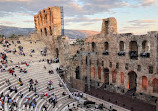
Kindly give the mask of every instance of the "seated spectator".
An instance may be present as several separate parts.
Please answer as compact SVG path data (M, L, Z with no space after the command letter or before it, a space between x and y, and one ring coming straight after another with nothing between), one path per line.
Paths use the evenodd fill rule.
M23 96L22 92L20 91L18 95L22 98Z
M35 85L38 85L38 81L36 79L35 81Z
M66 92L63 92L62 95L65 96L66 94Z
M59 86L62 87L63 86L62 82L59 82Z

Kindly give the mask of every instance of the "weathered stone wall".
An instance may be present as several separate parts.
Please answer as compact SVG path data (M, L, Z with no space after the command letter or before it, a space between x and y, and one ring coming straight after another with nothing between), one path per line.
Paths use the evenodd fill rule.
M60 7L50 7L47 9L43 9L43 10L38 12L38 14L34 16L35 27L36 31L37 31L42 35L46 35L44 36L50 35L54 35L56 36L61 35L61 11Z
M87 77L87 75L86 54L84 53L90 52L90 67L91 71L88 73L91 73L91 81L95 81L101 84L104 83L107 76L104 71L106 69L110 70L108 76L109 80L109 84L113 84L116 88L119 87L125 89L125 91L130 89L134 87L130 86L135 84L132 80L136 82L135 88L136 86L136 92L139 93L145 93L145 94L158 97L158 92L153 89L155 87L155 90L158 90L153 84L153 80L155 79L155 82L158 78L157 65L157 54L158 50L157 46L158 42L157 37L158 39L158 34L155 32L149 32L148 34L142 35L134 35L129 33L125 34L117 34L117 23L113 17L112 21L111 19L107 19L103 20L103 26L102 31L100 34L86 38L85 43L85 50L82 54L82 59L81 72L81 76L86 77ZM139 56L132 59L129 53L131 52L130 51L135 51L135 53ZM142 53L148 53L151 55L148 57L142 57ZM107 26L106 27L105 21L109 21L109 25L111 24L111 26ZM123 55L119 55L119 53L124 53ZM136 74L136 77L132 76ZM155 83L156 86L158 84L156 83ZM107 45L108 43L108 47L107 49ZM108 54L105 53L108 52ZM113 23L110 22L115 22Z
M77 89L83 92L85 91L85 82L81 80L73 78L71 78L72 86L72 88Z
M90 74L91 85L95 85L94 82L100 87L104 83L110 84L117 88L123 89L126 91L130 89L135 88L137 93L146 93L144 94L158 97L158 53L158 32L150 32L144 35L134 35L130 33L122 34L117 34L117 22L115 18L109 18L103 20L102 29L101 33L90 37L87 37L84 45L82 44L70 45L68 37L64 36L61 36L61 16L60 7L48 7L50 8L39 11L38 15L34 15L35 21L35 25L37 36L46 43L49 49L51 49L52 54L57 57L59 56L61 65L63 65L67 73L67 78L70 83L71 79L70 78L76 79L78 77L78 81L86 82L89 74ZM88 73L87 60L87 56L88 52L90 55L90 70ZM79 85L78 87L79 82L75 82L72 84L76 89L80 89ZM79 75L76 74L78 68Z
M154 93L153 90L153 83L152 83L154 78L158 78L157 67L157 40L158 34L156 33L149 33L145 35L120 34L113 34L113 32L118 32L117 31L117 28L113 25L112 29L116 29L115 31L111 30L109 31L113 31L108 33L104 30L107 30L108 27L108 32L110 26L104 26L107 24L104 24L106 20L110 20L109 19L105 19L104 21L103 19L103 26L101 34L96 35L91 37L88 37L85 42L85 51L86 51L90 52L91 68L93 68L98 71L94 72L97 78L93 78L96 77L91 75L91 80L94 80L98 82L104 83L105 78L104 69L109 69L109 84L112 84L116 86L124 88L128 90L129 89L129 85L131 81L129 81L129 73L131 72L135 72L137 76L136 79L136 84L137 82L136 88L137 92L141 92L146 94L151 95L158 97L158 93ZM138 56L136 60L130 58L129 53L129 52L133 50L137 51ZM144 50L149 53L150 53L150 57L142 57L140 56L143 51L144 53ZM101 78L99 78L98 67L100 71L100 66L101 68ZM117 54L122 51L126 54L121 56ZM87 69L86 63L83 63L83 69ZM144 45L143 44L144 41L146 41L147 46L145 48L147 49L144 49ZM123 45L120 45L121 41L123 42L124 48L119 47ZM108 55L104 54L105 50L108 51ZM86 74L86 70L83 70L82 74ZM114 23L109 23L111 24L115 24L116 26L116 22L114 18ZM106 47L105 43L108 43L108 50ZM83 57L83 61L86 61L86 57ZM150 69L154 71L149 72L149 67L151 67ZM137 46L136 50L132 47ZM143 80L142 78L147 78L147 80ZM121 78L123 78L123 82L121 82ZM95 64L97 64L97 67L95 67ZM97 59L98 62L96 62L96 57ZM132 44L134 42L137 44Z
M100 32L104 35L109 34L117 34L117 22L115 18L114 17L110 17L112 18L103 19L102 27L102 31Z
M61 12L60 7L48 7L48 9L44 9L38 12L38 14L34 16L34 20L36 32L38 37L44 42L51 51L54 56L57 57L56 51L58 47L57 38L59 36L61 36Z
M69 58L70 58L76 54L77 50L80 50L80 45L76 44L72 46L72 45L69 44L69 38L61 35L61 8L59 7L48 7L48 9L44 9L38 12L38 14L34 16L34 20L36 32L36 36L44 42L51 51L51 53L55 56L53 57L58 57L60 60L60 64L63 65L65 70L68 70L69 66L70 68L70 63ZM35 35L32 35L32 37L35 37ZM69 79L70 81L70 78Z

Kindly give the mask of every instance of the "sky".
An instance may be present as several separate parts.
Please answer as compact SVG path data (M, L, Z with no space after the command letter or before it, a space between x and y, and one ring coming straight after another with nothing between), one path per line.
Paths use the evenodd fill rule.
M34 15L36 15L37 14L39 10L41 10L50 6L62 6L64 7L64 11L65 29L84 30L101 31L102 19L104 19L110 17L114 17L117 19L118 27L118 32L121 33L125 33L144 34L148 32L149 31L158 31L158 0L0 0L0 25L12 26L24 28L34 28Z

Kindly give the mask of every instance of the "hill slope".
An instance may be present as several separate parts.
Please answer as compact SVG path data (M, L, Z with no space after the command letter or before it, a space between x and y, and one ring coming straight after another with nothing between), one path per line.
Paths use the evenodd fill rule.
M13 34L18 35L22 35L27 36L30 34L28 33L33 33L35 31L34 28L23 28L13 27L0 25L0 35L5 35L7 37L11 36ZM65 35L69 37L71 39L75 39L80 38L78 39L85 38L86 36L95 35L93 34L97 34L100 32L94 31L79 30L75 30L65 29Z

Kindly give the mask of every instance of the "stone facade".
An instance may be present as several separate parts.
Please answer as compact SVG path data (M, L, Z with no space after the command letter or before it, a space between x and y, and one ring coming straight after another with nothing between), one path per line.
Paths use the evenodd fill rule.
M75 88L79 89L83 91L91 85L97 87L95 88L106 86L106 90L112 90L117 92L123 94L130 90L136 90L137 95L139 93L155 97L158 97L158 32L154 31L144 35L133 35L132 33L118 34L117 31L117 22L115 18L111 18L103 19L102 28L101 33L99 34L88 37L84 40L78 41L73 44L69 44L69 38L61 35L61 14L60 7L48 7L50 8L39 11L38 15L34 15L35 21L36 37L44 41L53 54L60 59L60 64L64 67L67 81Z
M76 69L78 66L81 73L76 74L76 70L75 68L72 75L75 79L79 74L80 78L88 84L87 78L91 79L89 82L91 86L101 87L106 84L108 90L108 86L111 86L116 92L121 93L125 94L129 90L135 89L137 94L141 94L153 96L158 98L158 61L157 63L158 55L158 32L152 31L147 34L143 35L133 35L132 33L118 34L117 31L117 22L114 18L103 19L102 30L100 34L89 37L86 38L84 48L85 46L85 51L80 51L80 54L78 54ZM91 65L87 66L87 61L89 61ZM89 66L90 71L87 71ZM144 98L146 96L140 96Z
M54 57L58 57L60 60L61 65L67 70L70 66L70 64L73 59L70 58L75 55L77 51L78 50L80 49L80 45L78 44L69 44L69 38L66 36L62 36L61 19L61 9L62 11L61 7L48 7L48 9L44 9L38 12L38 14L34 16L34 20L36 32L35 34L31 34L32 39L36 39L37 40L39 39L43 41L51 51Z
M44 9L38 12L38 14L34 16L35 29L36 29L37 36L45 42L50 50L51 50L52 54L54 54L54 56L58 57L58 50L59 50L57 46L58 46L57 42L55 41L57 41L57 37L60 36L61 36L61 8L59 7L48 7L48 9Z

